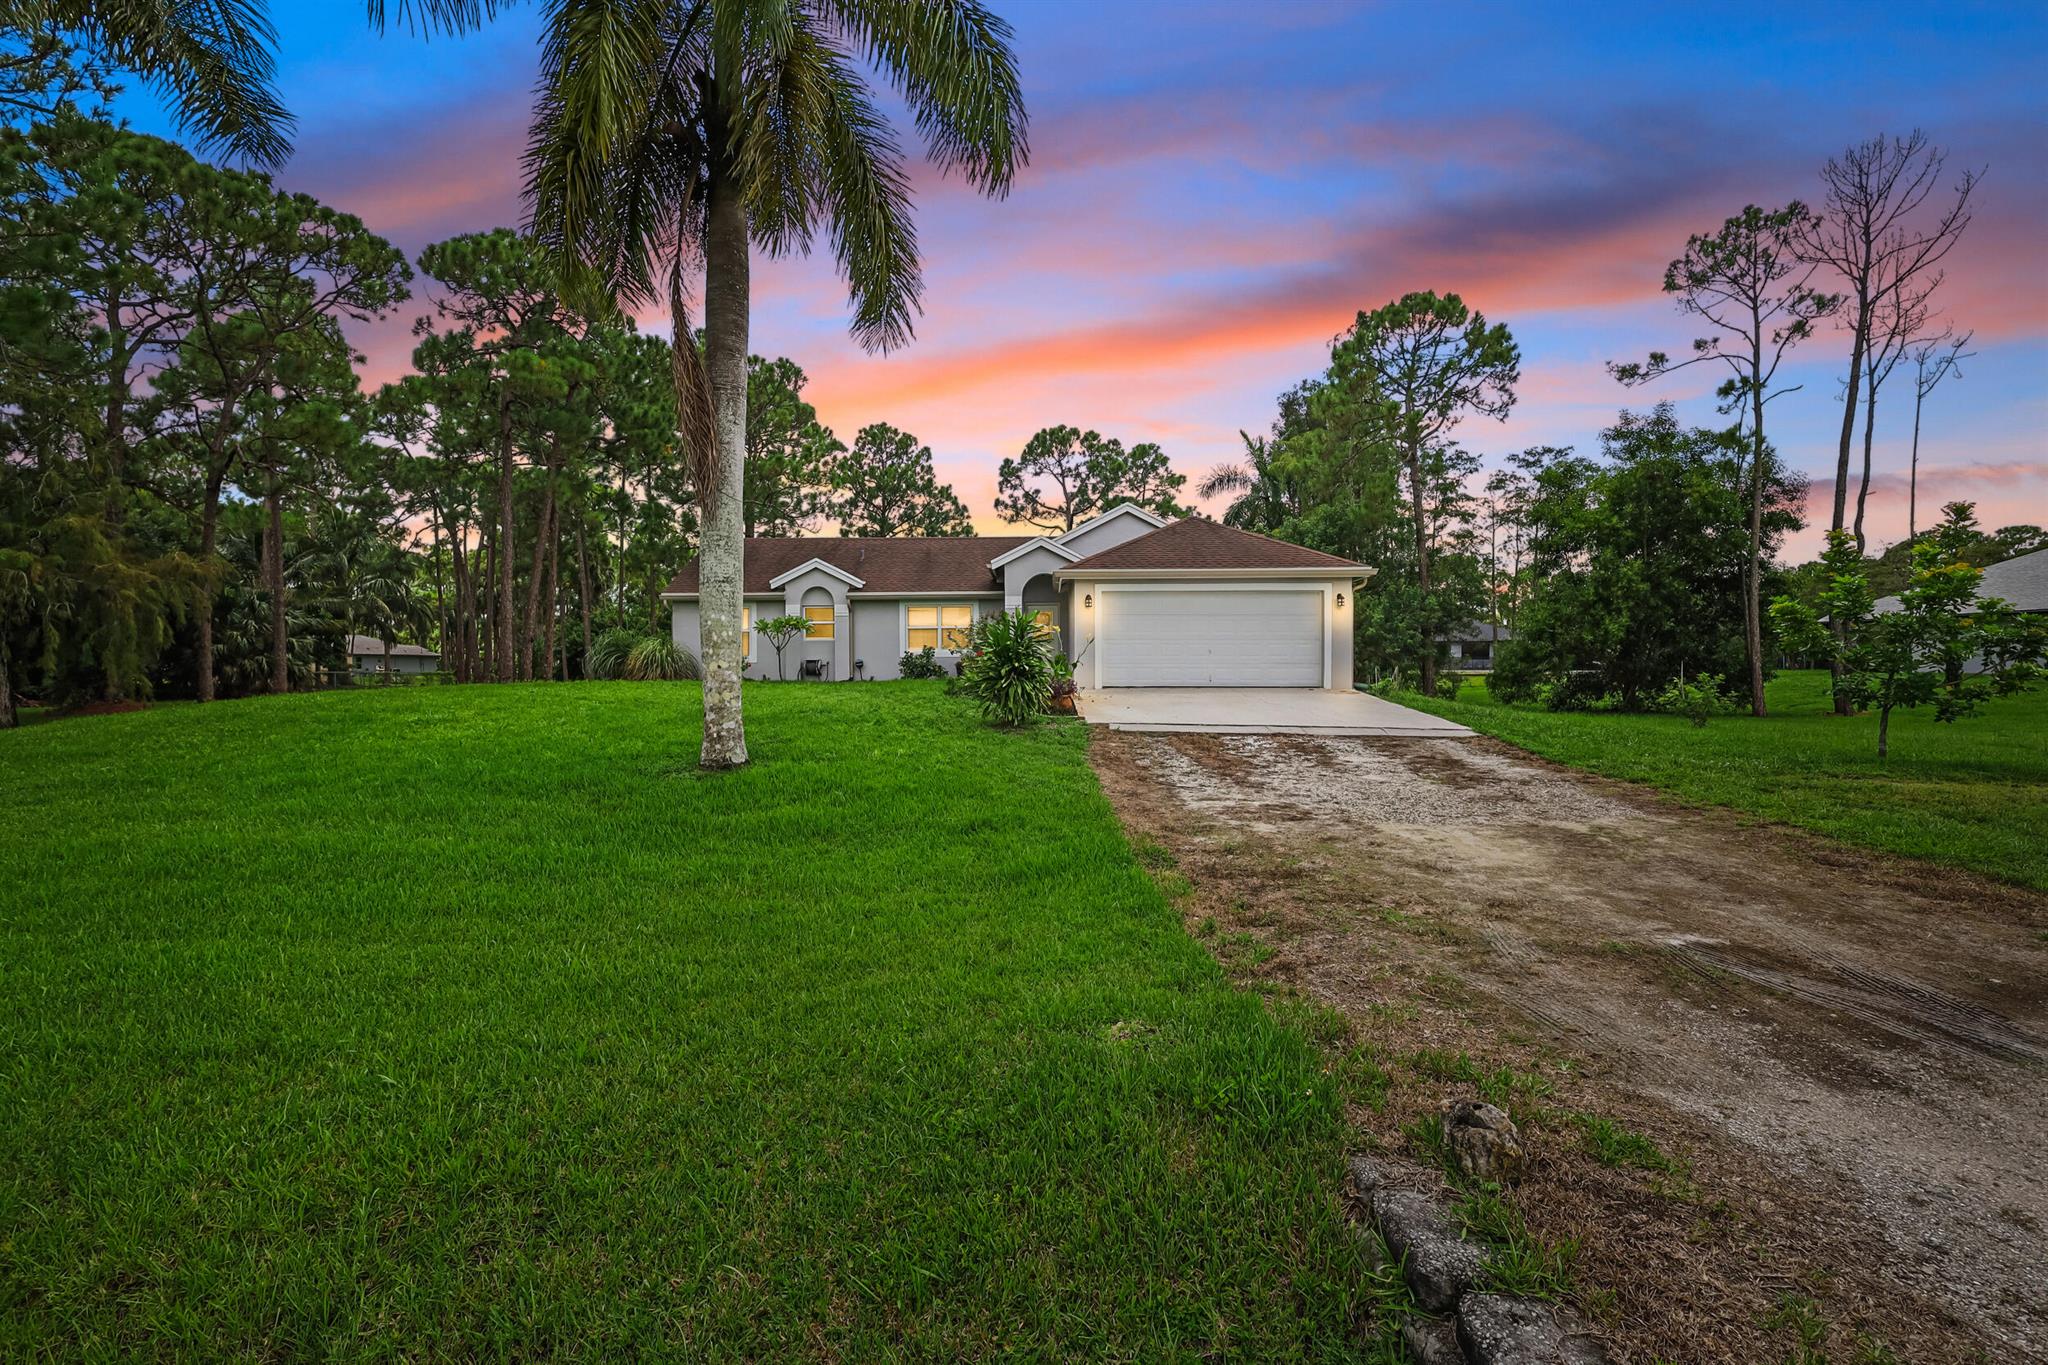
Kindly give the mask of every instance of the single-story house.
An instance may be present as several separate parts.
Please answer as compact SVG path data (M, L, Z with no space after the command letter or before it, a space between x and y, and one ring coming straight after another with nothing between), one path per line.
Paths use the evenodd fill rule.
M2048 613L2048 548L2016 556L1984 568L1977 590L1976 597L2002 599L2018 612L2030 614ZM1881 615L1899 611L1902 605L1899 596L1890 596L1876 600L1874 610Z
M349 665L352 672L358 674L380 674L386 671L386 643L377 637L351 634L348 638ZM433 672L439 667L439 655L437 651L411 644L392 644L389 648L389 671L394 674L421 674Z
M758 623L785 614L805 617L808 630L785 651L787 676L840 680L897 678L902 655L929 647L950 667L956 664L976 618L1022 607L1038 612L1074 665L1079 687L1257 686L1350 689L1352 684L1352 594L1372 569L1338 557L1195 517L1171 522L1131 504L1122 504L1059 535L953 538L749 538L745 543L743 585L747 678L775 678L778 658ZM699 566L692 563L667 588L675 643L700 654Z
M1472 622L1439 638L1447 645L1450 669L1464 671L1490 671L1493 666L1495 645L1512 640L1512 634L1507 628L1482 622Z

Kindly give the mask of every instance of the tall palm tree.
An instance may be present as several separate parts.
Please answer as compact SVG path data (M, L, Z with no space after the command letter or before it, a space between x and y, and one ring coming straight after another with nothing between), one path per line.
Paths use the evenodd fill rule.
M1246 450L1243 463L1216 465L1197 487L1198 495L1205 499L1229 494L1234 496L1221 519L1225 525L1271 534L1300 511L1292 484L1279 469L1277 446L1263 438L1254 438L1241 431L1240 436Z
M275 166L289 157L292 121L273 86L275 33L262 0L0 0L0 27L31 35L74 34L88 50L115 66L132 71L163 92L181 128L196 134L203 148L224 150L254 163Z
M540 92L527 159L531 228L569 270L624 304L669 303L681 442L700 503L700 614L704 662L702 765L722 769L747 761L739 681L750 244L771 257L806 253L821 227L829 236L853 302L852 335L866 347L884 351L909 340L923 289L902 150L863 76L863 65L882 74L907 104L932 161L992 197L1004 195L1027 156L1026 123L1008 25L975 0L547 0ZM465 30L510 7L504 0L398 0L393 14L430 28ZM704 353L692 346L687 283L698 260L704 269ZM369 0L372 22L385 22L385 0Z

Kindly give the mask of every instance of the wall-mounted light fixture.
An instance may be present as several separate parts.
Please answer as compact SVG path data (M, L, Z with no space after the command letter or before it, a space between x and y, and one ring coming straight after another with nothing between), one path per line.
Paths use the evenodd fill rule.
M1092 610L1093 602L1092 593L1084 594L1084 608Z
M1344 593L1340 592L1335 595L1335 606L1341 610L1345 604L1345 598Z

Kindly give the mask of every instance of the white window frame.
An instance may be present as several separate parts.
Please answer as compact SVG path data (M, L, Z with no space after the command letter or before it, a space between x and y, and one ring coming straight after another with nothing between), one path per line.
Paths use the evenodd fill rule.
M742 609L741 637L743 666L753 660L753 636L751 620L752 608L743 604Z
M935 629L939 642L934 647L936 657L958 658L962 650L944 647L945 631L959 627L946 627L943 623L945 609L949 607L962 607L968 611L969 632L980 617L976 602L970 599L935 598L913 602L903 602L899 609L900 639L903 653L915 652L909 641L909 612L913 609L932 609L938 613L934 627L917 627L918 630Z
M805 621L804 638L831 641L836 639L836 627L837 611L833 603L818 605L804 605L799 610ZM812 612L825 612L823 619L813 619Z

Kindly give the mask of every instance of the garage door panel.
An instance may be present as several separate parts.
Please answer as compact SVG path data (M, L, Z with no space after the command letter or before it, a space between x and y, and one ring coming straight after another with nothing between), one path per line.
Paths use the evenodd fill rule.
M1322 590L1240 590L1192 588L1166 591L1105 591L1098 631L1104 651L1103 686L1322 686L1324 675L1324 606Z

